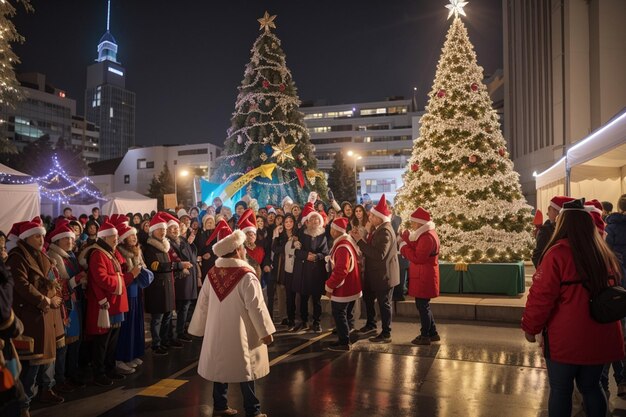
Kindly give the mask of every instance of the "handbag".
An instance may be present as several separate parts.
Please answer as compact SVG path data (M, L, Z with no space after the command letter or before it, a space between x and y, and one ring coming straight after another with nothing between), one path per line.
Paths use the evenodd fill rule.
M622 318L626 317L626 289L618 285L605 288L597 294L590 297L589 302L591 317L596 321L600 323L609 323L621 320Z

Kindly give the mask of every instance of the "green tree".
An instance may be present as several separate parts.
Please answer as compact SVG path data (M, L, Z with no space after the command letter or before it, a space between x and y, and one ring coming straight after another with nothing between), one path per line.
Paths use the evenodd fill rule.
M531 208L522 196L518 173L514 171L491 99L483 82L483 69L477 63L477 59L465 27L456 15L446 37L426 111L421 120L420 135L415 144L404 179L404 185L396 197L397 210L406 221L414 209L421 205L431 213L441 240L441 255L444 260L482 262L504 262L528 259L533 242Z
M157 199L158 209L163 211L164 205L164 195L174 193L174 181L172 176L166 163L164 163L163 170L157 175L159 176L154 175L149 185L148 192L149 197Z
M338 151L335 155L334 161L328 177L328 187L333 191L335 198L338 202L347 201L356 201L355 180L354 170L347 165L342 152Z
M285 54L281 47L281 40L269 30L276 27L274 21L275 16L269 16L266 12L264 17L260 19L262 33L256 40L252 48L250 61L246 66L243 80L240 87L223 154L213 178L214 182L231 181L264 164L277 163L271 179L257 177L251 181L251 196L257 199L261 205L272 203L277 204L287 195L296 201L305 202L310 191L317 191L320 196L326 196L326 185L323 176L313 177L317 169L317 162L304 121L304 116L299 110L300 103L295 83L286 64ZM300 187L296 170L301 170L305 182L304 187Z
M2 0L0 3L0 110L3 114L7 114L7 109L11 109L15 107L16 102L23 98L19 83L16 78L14 70L15 66L20 63L19 59L12 49L11 43L21 43L25 40L17 31L11 19L16 14L16 9L12 3L20 3L28 12L33 10L29 0ZM8 132L6 131L7 121L0 117L0 154L13 154L17 153L17 149L8 139Z

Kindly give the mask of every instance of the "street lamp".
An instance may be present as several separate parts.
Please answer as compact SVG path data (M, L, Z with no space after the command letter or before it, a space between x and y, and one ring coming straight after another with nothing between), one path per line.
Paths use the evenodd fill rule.
M347 150L347 155L353 159L353 165L355 180L354 191L355 189L355 202L358 203L358 182L356 164L357 166L357 160L363 159L362 158L362 156L356 153L351 150Z
M174 175L175 194L176 202L176 206L178 206L177 184L177 167L175 164ZM180 174L182 177L186 177L189 175L189 171L185 170L181 170Z

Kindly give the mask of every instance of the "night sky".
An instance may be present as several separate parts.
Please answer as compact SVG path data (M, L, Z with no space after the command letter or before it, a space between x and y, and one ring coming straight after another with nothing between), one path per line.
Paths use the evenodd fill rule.
M282 42L301 100L323 100L330 104L372 101L400 95L411 98L413 86L418 88L418 103L423 106L431 86L440 52L451 20L447 20L446 0L318 0L314 1L288 0L269 1L251 0L208 1L204 0L111 0L111 31L119 44L118 59L126 69L128 89L136 93L136 141L137 145L198 143L207 141L222 144L229 126L238 87L254 41L259 33L257 20L265 10L277 15L275 32ZM106 28L106 0L32 0L35 12L27 15L21 8L14 20L19 32L26 37L26 43L14 47L22 62L17 71L36 71L46 74L50 83L77 100L78 113L82 114L86 69L97 57L97 44ZM502 67L502 0L469 0L464 20L480 61L487 75Z

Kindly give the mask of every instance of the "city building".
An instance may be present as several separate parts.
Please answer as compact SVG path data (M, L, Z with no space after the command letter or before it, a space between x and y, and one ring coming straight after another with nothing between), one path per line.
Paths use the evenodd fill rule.
M101 159L109 159L123 156L127 150L135 145L135 93L126 89L126 70L117 60L118 45L110 30L110 0L107 18L107 30L101 38L97 47L98 55L96 62L87 68L87 76L84 107L86 120L98 126L100 130L99 146Z
M413 139L419 136L419 120L421 113L415 112L412 100L395 97L384 101L335 105L313 106L302 105L300 109L305 115L305 121L310 133L311 142L315 147L315 154L318 160L318 168L326 173L331 169L336 152L343 152L347 163L353 165L358 174L357 186L359 197L366 193L376 201L384 192L391 201L402 184L402 176L413 148Z
M503 0L504 27L505 115L506 120L505 133L516 169L520 174L524 194L531 204L536 204L535 179L532 173L540 173L562 158L574 144L605 124L626 106L626 49L623 44L626 37L626 10L623 0L539 0L530 2L522 0Z
M100 158L99 145L99 128L93 123L89 122L82 116L73 115L71 123L71 145L73 150L81 153L84 161L88 164L99 160Z
M152 178L159 175L166 164L172 176L176 178L180 191L186 190L186 197L181 194L181 201L185 200L187 204L197 201L200 190L197 183L194 191L194 183L197 178L211 176L216 168L215 161L220 155L222 149L217 146L209 143L170 146L168 145L129 149L123 157L106 160L90 164L91 175L90 177L103 194L128 190L147 195ZM193 197L195 191L196 198Z
M69 141L71 134L72 117L76 112L76 101L67 97L65 91L59 89L48 83L44 74L36 73L21 73L16 76L21 86L24 100L17 102L15 108L11 109L6 107L0 110L2 114L1 118L6 121L4 134L17 146L18 150L23 149L27 144L45 136L49 138L51 145L56 146L61 142Z

